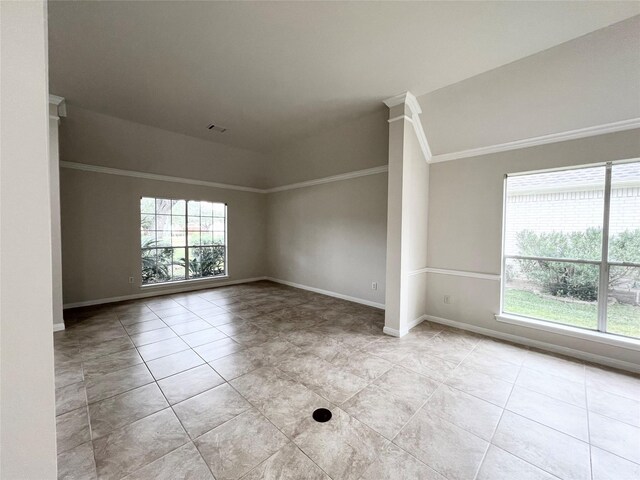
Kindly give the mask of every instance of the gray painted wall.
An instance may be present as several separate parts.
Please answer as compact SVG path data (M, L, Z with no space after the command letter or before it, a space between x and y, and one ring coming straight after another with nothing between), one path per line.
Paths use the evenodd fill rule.
M509 173L640 157L640 129L467 159L431 164L427 261L428 267L495 274L500 274L503 194L503 177ZM500 282L480 279L433 274L429 274L425 292L427 300L427 314L505 333L517 335L638 364L638 352L497 322L493 316L499 312ZM451 295L454 300L451 305L444 304L443 295Z

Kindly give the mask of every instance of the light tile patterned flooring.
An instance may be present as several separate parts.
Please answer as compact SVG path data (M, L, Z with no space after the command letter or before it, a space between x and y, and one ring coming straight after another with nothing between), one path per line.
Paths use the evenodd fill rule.
M382 311L265 281L68 312L67 330L55 334L59 478L94 479L317 479L524 480L529 479L640 480L640 378L424 322L402 340L382 335ZM310 415L318 407L331 408L334 417L327 423L316 423Z

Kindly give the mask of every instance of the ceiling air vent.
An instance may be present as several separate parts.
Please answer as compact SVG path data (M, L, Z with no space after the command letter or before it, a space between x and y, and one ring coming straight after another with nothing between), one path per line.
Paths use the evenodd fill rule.
M219 126L213 124L209 124L207 128L210 130L220 133L223 133L227 131L227 128Z

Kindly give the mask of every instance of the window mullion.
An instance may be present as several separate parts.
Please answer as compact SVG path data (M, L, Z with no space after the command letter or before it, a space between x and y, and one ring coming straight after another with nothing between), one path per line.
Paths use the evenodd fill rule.
M611 193L612 169L612 162L607 162L606 167L604 197L604 205L602 239L602 246L601 259L599 273L598 308L598 330L602 332L607 332L607 306L608 294L609 272L608 256L609 242L609 224Z
M185 200L185 215L184 219L185 229L185 247L184 245L185 251L185 280L189 279L190 266L189 257L189 249L188 226L188 200Z

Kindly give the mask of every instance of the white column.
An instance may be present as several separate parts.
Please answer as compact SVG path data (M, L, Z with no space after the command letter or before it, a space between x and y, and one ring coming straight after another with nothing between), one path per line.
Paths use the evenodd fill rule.
M418 116L421 112L420 107L414 96L408 92L387 100L385 104L389 107L389 161L388 184L387 241L385 319L384 332L390 335L402 337L418 322L424 313L423 277L411 274L426 266L426 233L428 209L428 161L431 155Z
M52 307L51 202L49 176L47 41L46 1L24 2L0 2L0 41L1 45L0 94L0 241L0 454L0 472L3 479L45 480L57 478L54 363L52 329Z
M59 163L59 129L60 117L66 116L66 111L64 99L54 95L49 95L49 165L51 205L52 247L52 290L53 312L53 331L64 330L63 307L62 276L61 239L60 198Z

